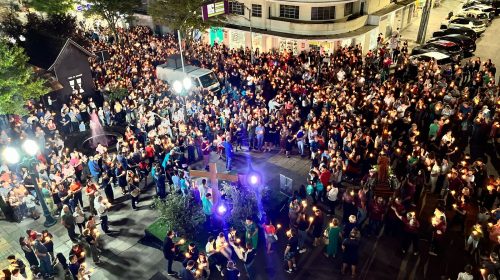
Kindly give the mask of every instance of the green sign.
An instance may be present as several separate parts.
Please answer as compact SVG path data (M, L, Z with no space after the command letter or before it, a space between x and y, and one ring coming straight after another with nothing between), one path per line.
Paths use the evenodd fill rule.
M224 33L222 28L212 27L210 29L210 45L213 46L215 42L216 43L220 44L223 43L224 37Z

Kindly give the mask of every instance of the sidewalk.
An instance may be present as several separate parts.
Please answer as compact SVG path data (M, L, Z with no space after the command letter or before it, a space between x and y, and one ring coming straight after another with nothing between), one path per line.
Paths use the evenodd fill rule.
M440 6L431 9L427 31L425 39L428 39L432 37L432 33L440 29L440 25L445 19L448 15L450 11L455 13L460 10L463 3L463 1L457 0L442 0ZM410 50L417 45L416 41L421 20L422 10L419 10L419 16L412 20L411 24L408 26L401 32L402 40L408 40L408 45Z

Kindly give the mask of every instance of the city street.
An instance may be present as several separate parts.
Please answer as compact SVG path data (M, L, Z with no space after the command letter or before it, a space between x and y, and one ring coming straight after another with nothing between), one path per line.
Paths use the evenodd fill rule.
M459 229L459 225L449 225L452 223L448 223L448 228L446 228L445 238L443 238L446 243L442 244L444 249L439 256L433 256L429 254L430 244L429 240L431 235L431 218L436 207L441 197L436 194L432 194L428 191L424 190L421 196L416 203L416 205L410 205L411 201L406 204L408 212L414 211L420 224L419 235L419 244L418 248L414 248L410 247L407 253L403 255L401 244L401 239L402 233L397 233L390 236L384 233L384 226L379 235L371 236L367 236L365 231L362 230L362 236L360 240L359 255L359 261L357 267L357 277L354 279L365 280L430 280L439 279L443 276L450 279L456 279L458 273L463 271L465 265L473 262L472 258L464 249L465 241L468 236L464 236L461 229ZM109 210L109 224L111 232L110 234L103 234L101 235L103 246L101 261L101 263L97 265L93 263L91 258L87 257L86 263L91 269L91 279L100 280L126 280L130 279L145 280L151 280L180 279L172 276L167 276L167 264L162 251L155 247L150 241L145 239L145 229L157 219L158 213L150 207L153 201L153 198L157 195L153 182L146 186L142 187L142 183L138 184L143 188L139 198L138 211L133 211L130 196L121 194L121 189L117 186L114 187L115 202ZM254 266L256 270L256 280L287 280L319 280L342 279L351 279L351 275L342 275L341 271L342 261L342 253L338 254L336 258L326 258L323 253L324 251L324 244L316 247L312 246L312 236L309 236L306 243L307 251L297 256L297 271L288 274L285 270L285 263L283 253L288 240L285 233L289 226L288 209L287 204L278 211L274 211L266 214L272 218L273 222L282 224L284 229L277 231L278 240L273 252L267 255L265 251L264 234L262 228L259 231L260 235L259 240L259 246ZM299 186L308 184L307 179L309 178L309 174L311 167L311 159L297 155L297 145L294 141L298 140L298 144L305 143L300 140L301 136L305 138L310 137L316 138L315 135L310 136L306 134L299 136L290 132L286 133L286 138L283 145L287 145L286 140L289 139L293 139L288 141L293 145L291 157L287 157L283 154L279 154L277 149L275 149L271 152L249 152L246 150L234 153L233 163L233 172L241 174L248 172L250 169L254 170L262 175L262 182L266 187L274 189L279 189L280 185L280 174L290 178L293 182L293 190L297 190L301 187ZM438 118L430 119L430 122L425 124L425 128L429 128L429 130L422 134L418 131L414 132L416 136L411 136L410 131L406 134L401 134L400 138L392 138L391 134L396 135L400 127L394 126L394 131L389 131L385 128L393 127L386 124L385 115L384 116L384 122L386 126L378 129L378 123L374 122L373 127L376 123L377 131L372 134L379 133L384 134L387 139L383 138L385 142L380 146L389 145L391 150L394 148L394 154L389 154L390 156L397 155L392 159L397 158L399 166L402 161L405 168L403 171L404 175L398 176L402 181L412 167L415 174L419 171L421 171L420 167L416 168L409 164L411 158L422 158L422 165L421 165L424 171L427 166L429 171L424 173L430 173L434 177L438 177L437 173L441 174L441 177L446 179L448 174L452 179L449 169L445 172L441 170L441 166L438 167L437 160L436 163L428 163L424 161L424 155L417 154L421 152L412 151L411 153L401 155L400 152L408 153L400 146L396 146L397 143L407 141L406 137L411 137L416 138L411 141L411 149L416 146L423 145L417 141L413 143L413 140L417 139L419 140L418 136L425 138L423 141L428 141L433 145L440 146L438 145L445 146L447 143L442 135L437 133L437 126L436 124L436 140L431 138L429 123L437 122ZM26 236L26 229L32 229L37 231L41 231L45 228L43 224L45 220L43 216L40 219L34 220L30 218L26 218L19 223L9 222L5 220L0 220L0 266L3 267L9 266L6 257L13 254L20 258L25 259L25 255L19 244L19 237ZM477 41L477 49L473 56L465 58L466 60L477 57L480 57L482 62L491 59L493 63L500 67L500 53L498 50L498 42L496 37L500 32L500 19L496 18L492 23ZM467 146L464 153L468 153L471 157L471 162L480 158L486 163L489 175L499 176L500 162L498 154L493 144L486 140L479 145L477 141L471 146L467 145L467 139L463 139L464 137L459 133L452 135L459 140L464 140L464 144L463 147ZM103 65L111 65L117 61L123 62L123 65L116 66L117 69L124 70L121 68L128 68L127 73L123 72L116 72L116 77L112 80L122 81L121 76L126 76L132 73L134 75L134 78L127 77L126 82L131 84L135 83L135 78L136 74L133 73L139 71L149 71L151 68L151 73L148 72L148 76L147 81L159 81L159 79L151 78L158 73L154 71L152 65L158 65L151 62L147 62L142 66L140 59L134 60L127 56L123 56L119 58L118 54L114 54L115 56L109 61L105 61L104 56L104 52L101 53L103 54L102 61ZM450 11L456 12L460 9L462 1L452 0L442 0L440 6L432 9L431 12L426 38L429 39L434 31L439 29L442 21L443 21ZM60 221L60 217L58 217L58 223L48 229L53 236L54 248L55 253L62 253L66 256L68 256L72 246L74 243L70 239L67 231ZM381 150L380 154L375 156L371 153L372 149L370 141L379 141L369 138L372 136L364 138L355 138L355 142L359 143L367 139L366 150L364 157L366 157L366 166L368 167L362 175L367 175L369 168L371 173L372 172L371 168L377 168L377 174L384 174L381 170L384 162L379 159L385 159L388 154ZM138 118L138 120L148 120L147 125L148 128L156 129L159 125L155 121L156 110L160 108L160 107L143 107L140 110L135 107L129 107L122 109L120 101L115 103L119 106L119 110L115 108L117 114L120 113L120 116L127 116L125 112L140 111L141 114L149 111L153 113L152 122L151 124L147 118L145 113L143 118ZM405 29L401 31L402 40L408 40L410 49L417 45L415 42L419 27L420 21L420 15L414 18L411 24ZM147 53L147 58L149 59L154 56L149 54L150 50L160 57L165 54L158 51L161 48L158 46L167 46L167 44L162 45L144 40L144 42L148 42L149 44L138 43L130 46L138 47L137 51L133 48L123 53L130 54L135 54L135 51ZM464 215L474 220L465 220L465 230L468 234L474 222L475 223L477 215L477 203L474 199L471 204L468 215ZM191 97L185 97L182 105L177 106L177 103L161 103L165 108L161 107L161 109L167 111L171 108L178 110L179 108L193 108L188 106L188 101ZM218 171L222 173L226 166L224 160L218 158L220 156L213 151L210 156L210 162L216 162ZM343 175L349 176L349 170L346 163L343 163L355 157L350 155L345 157L346 158L336 160L340 163L337 170L342 172ZM379 191L378 187L387 184L385 183L392 180L388 180L389 170L388 165L392 164L391 169L392 175L396 176L395 170L396 164L389 162L391 161L387 158L388 163L385 164L387 177L384 177L386 181L379 180L384 183L373 186L374 189ZM65 138L65 141L69 139L64 147L60 148L60 150L77 148L83 147L84 144L74 140L76 138ZM246 275L242 261L238 260L236 256L232 256L236 263L238 268L242 273L240 279L247 280L248 278ZM228 75L222 77L231 77L232 73L236 74L240 69L246 71L243 64L236 64L241 62L235 59L235 63L236 67L231 69L235 71L233 72L224 73ZM366 125L360 123L364 123L367 119L370 124L372 119L364 118L364 116L360 116L357 125L359 128L355 134L361 133L362 136L364 132L360 127ZM330 119L325 119L324 125L325 123L326 131L330 129L333 136L333 128L337 126L340 122L341 118L338 118L338 123L333 124L333 117L330 123L327 121ZM459 146L451 146L452 143L455 142L455 138L451 138L448 144L450 148L453 152L449 153L445 153L448 160L459 148ZM201 170L205 167L203 162L199 161L190 166L191 169ZM223 278L218 271L214 269L211 272L211 277L208 279L214 279L218 280ZM184 121L184 116L190 117L195 115L188 115L188 111L176 111L176 115ZM173 93L172 89L160 87L151 90L151 92L157 91L159 97L160 93L171 91ZM309 112L305 112L305 114L297 115L297 119L296 122L302 121L301 117L305 120L304 116L307 115L309 119L312 115L311 119L316 118L315 114L308 115ZM139 137L134 136L136 132L130 132L132 136L125 135L125 139L131 137L125 141L135 142ZM181 91L188 96L187 92L189 92L189 96L191 96L190 85L188 87L184 85L187 89L176 91L182 98ZM194 138L195 138L201 141L204 132L199 132L202 130L193 132ZM181 271L182 267L180 262L174 262L173 270L177 272ZM103 68L99 68L99 75L107 75L111 70L107 69L103 66ZM354 185L342 181L341 192ZM92 137L101 137L105 134L100 134L94 133L93 126L92 128L93 122L88 126L92 131ZM205 246L206 240L195 240L203 246L197 249L201 251L205 251ZM162 141L158 149L155 146L156 152L165 150L168 148ZM452 210L446 213L446 217L451 220L457 211ZM182 89L185 80L179 80L181 79L175 81L172 85L174 90L176 83L180 85ZM253 81L254 78L261 74L256 72L256 74L249 79L245 78L240 82ZM87 196L84 193L83 198L83 204L88 207L89 203ZM342 217L342 209L337 208L336 215L337 219ZM323 210L326 210L326 205L319 201L317 207ZM133 94L125 87L125 95L137 97L135 93ZM141 154L137 153L138 156L146 158L146 154L147 149L141 150ZM347 99L352 98L358 93L355 91L346 95ZM445 124L451 123L458 124L458 119L452 119L450 118ZM309 111L309 108L314 114L314 106L308 107L302 104L300 108L305 108ZM413 122L418 122L411 115L411 119L406 124L410 127ZM390 113L396 115L400 111L392 110L389 103L388 108ZM137 91L141 97L141 102L150 102L145 99L142 99L142 94L147 91ZM276 204L279 205L281 201L286 202L287 198L284 194ZM207 101L208 103L207 108L209 108L217 99L211 99ZM80 92L77 90L79 87L78 82L75 81L77 88L73 87L74 94ZM345 128L351 124L339 126L339 128L344 129L342 133L347 134ZM399 120L406 122L406 118L403 111L403 116L398 116ZM98 175L90 174L93 176L102 176L102 170L94 171ZM188 141L182 143L184 145L189 149L189 146L194 146ZM155 160L154 149L152 155L147 157L148 160ZM436 173L432 173L431 169L435 166L440 169ZM150 37L145 37L149 40L152 38L156 40L156 38L163 38L160 36L155 36L151 35ZM254 56L251 55L252 60L248 57L248 61L253 61L247 63L252 67ZM389 82L399 83L401 80L393 79L388 79ZM186 130L190 130L192 126L187 126L183 123L182 127ZM372 112L374 116L379 113L379 107L378 107ZM325 220L325 226L333 217L329 216L325 217L328 221ZM203 139L204 143L208 148L211 144L207 140ZM432 152L432 156L425 155L426 159L431 157L435 162L434 153ZM371 99L366 99L368 103L377 104L376 102ZM316 92L322 92L314 88L311 87L311 93ZM253 134L258 136L257 127L254 127ZM231 153L231 149L224 146L229 156ZM285 120L291 112L284 111ZM224 117L221 118L217 117L215 122L216 124L219 120L224 121ZM177 174L177 169L172 169L170 174ZM85 63L89 62L89 57L84 57L83 59ZM308 149L314 152L312 144L305 149ZM118 153L120 157L123 158L121 153L126 153L119 149ZM267 108L268 103L263 102L262 108ZM356 111L351 105L349 112L351 113ZM344 78L340 79L338 77L339 73L336 73L338 81L341 83ZM230 140L225 139L223 143L229 145ZM120 121L120 125L124 125L124 127L130 125ZM421 186L423 183L415 181L415 185ZM406 198L411 198L412 193L408 196L403 196L401 193L401 197ZM214 78L217 89L219 86L219 82ZM77 119L75 131L79 129L78 122ZM120 170L122 162L119 162L120 164L115 171ZM213 211L216 211L216 206L219 204L213 204ZM205 94L208 90L206 91L200 91L199 95ZM325 96L329 95L334 96L327 90ZM147 174L147 169L142 169L143 174ZM235 100L234 105L244 99ZM312 208L312 201L308 201L308 205ZM343 96L339 103L346 101ZM36 206L40 213L41 211L41 206ZM97 118L97 114L95 111L92 116ZM347 155L348 148L342 151ZM313 82L313 80L308 80L303 83L306 83ZM155 142L151 141L144 145L145 146ZM136 57L141 57L142 53L138 53ZM187 83L191 84L191 79L187 79ZM264 134L265 129L258 127L262 130L262 134ZM199 48L205 50L212 50L209 48ZM332 112L337 110L336 106L334 109L330 109ZM357 84L353 84L353 88L356 89ZM334 178L330 178L328 182L332 182ZM363 200L359 199L361 205L363 205ZM272 106L269 104L269 111L273 112L270 107ZM347 118L351 118L351 115L346 114ZM85 124L84 125L82 120L81 122L85 131ZM500 71L497 71L497 80L499 75ZM141 136L147 135L150 138L149 134L141 134ZM356 167L362 169L355 164L352 168ZM147 181L152 182L151 176ZM285 68L287 64L282 64L283 68ZM373 75L380 72L373 71ZM426 147L427 151L434 151ZM226 111L220 110L217 114ZM387 111L380 111L382 112L387 115ZM445 125L444 124L438 129L442 129ZM430 183L433 179L426 178L425 180L429 179ZM415 106L407 111L413 110L416 106ZM31 155L34 159L35 152ZM464 158L460 158L456 163L457 163ZM203 236L208 235L208 233L203 233ZM480 269L475 269L476 274ZM172 46L172 52L175 52L174 48ZM318 62L321 59L318 54ZM333 71L331 77L335 77ZM92 78L88 79L92 84ZM421 100L427 100L427 96ZM168 117L162 117L162 121ZM389 124L392 124L392 120L388 118L390 120ZM105 125L110 125L105 123L103 126L109 128ZM180 132L180 126L176 133ZM215 132L219 131L214 128L213 131ZM275 131L273 135L279 135ZM106 139L106 147L109 142ZM57 159L64 163L63 159ZM436 187L436 181L434 181L434 187ZM171 147L169 152L174 151ZM240 236L245 233L239 232ZM307 126L310 128L314 128L314 126ZM473 179L467 183L474 182ZM225 88L223 92L225 95L226 93ZM196 108L203 108L202 105ZM434 110L435 107L428 107ZM155 63L159 61L155 58ZM275 67L279 62L275 62ZM182 67L184 72L184 62ZM94 73L89 72L89 76ZM267 76L272 76L268 72ZM394 146L389 142L394 142ZM119 142L121 146L124 142ZM328 147L324 149L328 152ZM115 156L114 161L119 156ZM130 162L132 162L132 157L130 157ZM328 162L325 166L330 166ZM465 183L465 173L463 179ZM194 100L199 97L191 98ZM221 100L221 105L225 105L224 104ZM283 103L279 106L289 103ZM64 134L63 136L67 136L69 134ZM168 168L171 168L170 162ZM360 185L353 186L357 188ZM55 278L59 280L64 278ZM320 150L317 155L321 154ZM204 214L211 215L210 213L206 213ZM297 18L298 16L298 8L297 10ZM298 19L292 19L292 21L297 20ZM146 58L146 54L142 57ZM262 65L266 65L264 61ZM266 74L262 74L263 78ZM425 93L425 89L421 91ZM416 92L409 94L417 94ZM228 92L226 96L230 96ZM429 97L429 105L431 101ZM365 107L366 103L361 107ZM331 108L326 106L323 108ZM429 109L429 113L433 110ZM95 123L99 123L98 119ZM356 127L352 123L353 128ZM265 133L269 134L269 130ZM437 135L441 137L437 139ZM341 148L347 147L347 143L345 146ZM142 156L143 150L144 152L144 156ZM169 158L172 154L168 154ZM138 178L135 182L139 182ZM207 203L205 199L203 203ZM89 210L86 209L88 215ZM414 256L413 252L417 252ZM186 58L189 55L185 54ZM220 82L222 85L225 82ZM368 86L365 90L368 91ZM226 97L223 100L227 101ZM90 113L90 112L87 108L87 112ZM312 143L315 141L309 140ZM92 164L89 160L89 165ZM209 211L211 206L208 206ZM209 72L213 75L215 73ZM249 83L244 85L251 85ZM215 110L213 114L215 117ZM139 121L137 125L141 124ZM192 139L188 137L185 139ZM379 149L377 148L373 147L373 149ZM184 211L185 207L181 209ZM228 79L228 86L229 84L229 78ZM434 83L436 86L439 82L438 83ZM440 75L434 75L437 77ZM262 85L268 85L263 83ZM123 97L124 99L129 97ZM322 134L316 134L320 136ZM376 145L382 143L382 141ZM334 155L331 152L330 155ZM332 163L332 169L334 169ZM253 176L247 176L250 178ZM407 190L403 187L401 188L406 190ZM148 89L148 94L149 92L149 86ZM289 94L291 97L292 93ZM435 95L438 96L437 92ZM103 114L103 119L104 117L104 111ZM72 125L73 121L70 122ZM464 171L465 169L465 163L464 166ZM197 57L192 57L193 59ZM138 65L138 67L133 65ZM231 100L232 97L228 99ZM118 137L117 135L114 139ZM490 137L494 139L491 135ZM90 139L89 137L86 141ZM269 140L268 138L265 142ZM179 145L181 148L181 143ZM175 147L176 144L172 146ZM138 168L134 166L133 168ZM420 172L418 172L420 177ZM302 99L303 102L306 102ZM210 113L212 115L211 110Z

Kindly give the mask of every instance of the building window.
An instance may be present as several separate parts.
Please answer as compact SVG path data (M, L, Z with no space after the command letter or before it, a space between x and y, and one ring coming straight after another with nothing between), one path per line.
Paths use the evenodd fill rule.
M344 15L345 17L350 15L353 14L353 10L354 4L353 2L349 2L351 3L346 3L344 9Z
M229 4L229 13L231 14L244 15L245 13L245 11L244 4L236 1L230 1Z
M256 4L252 4L252 17L262 17L262 5Z
M311 20L330 20L335 19L335 6L331 6L329 7L312 7L311 10Z
M284 18L295 19L299 19L299 8L298 6L286 5L280 5L280 17Z

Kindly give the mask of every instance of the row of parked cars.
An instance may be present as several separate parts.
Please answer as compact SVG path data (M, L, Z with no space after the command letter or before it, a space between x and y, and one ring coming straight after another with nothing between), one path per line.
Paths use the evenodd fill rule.
M434 58L440 64L447 64L453 61L458 62L464 58L464 55L470 55L476 51L476 40L486 29L490 25L492 20L500 13L500 0L467 0L463 5L461 11L455 14L450 13L448 18L441 24L441 29L433 33L431 38L424 44L413 48L410 59L414 62L421 61L428 61Z

